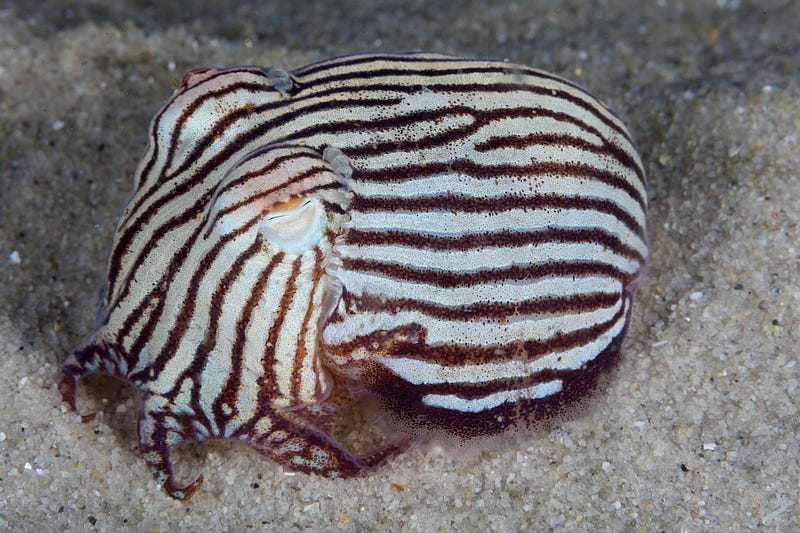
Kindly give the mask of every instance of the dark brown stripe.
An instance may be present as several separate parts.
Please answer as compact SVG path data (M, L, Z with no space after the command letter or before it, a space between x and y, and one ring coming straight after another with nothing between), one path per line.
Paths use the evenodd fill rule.
M152 373L150 380L155 380L170 359L174 357L190 323L197 303L197 295L200 283L208 271L226 242L221 240L192 268L193 275L188 285L188 289L179 312L164 344L157 355L149 366L149 369Z
M211 128L206 132L201 142L195 143L192 152L186 156L183 164L167 176L167 169L171 166L180 130L193 112L209 98L216 98L243 88L248 88L249 84L233 84L223 89L203 95L190 105L177 121L170 140L167 160L161 168L161 174L149 191L137 195L138 199L127 209L128 214L120 225L125 231L115 249L116 262L127 250L130 244L120 245L131 231L138 232L138 228L147 224L151 216L147 214L159 211L168 201L192 192L199 183L250 142L275 128L277 125L301 116L305 113L343 107L340 102L323 102L275 117L271 120L262 121L258 127L240 134L226 143L225 148L191 176L180 184L170 189L168 194L159 198L133 223L128 222L151 196L162 190L165 182L187 171L223 134L237 120L247 117L254 121L252 115L265 112L274 114L275 109L286 105L283 101L274 102L253 108L244 107L235 110L223 117ZM357 107L398 103L399 99L353 100L344 103ZM273 143L277 147L286 147L276 138ZM158 137L152 137L151 142L158 146ZM155 120L159 120L168 107L165 107ZM152 157L146 168L156 161Z
M340 56L332 59L321 60L293 70L292 73L298 76L309 76L323 71L378 62L397 63L461 63L465 60L458 56L445 56L423 52L401 52L388 54L374 53L359 53Z
M295 149L301 152L300 154L294 153L282 155L270 160L267 164L257 169L249 171L235 178L216 188L216 194L219 196L237 187L243 186L249 181L253 179L259 179L283 166L288 162L294 164L305 159L311 160L308 170L315 170L324 171L329 169L321 164L321 155L314 151L287 146L286 149ZM247 155L245 160L239 161L231 172L248 161L262 155L267 151L273 150L272 145L265 150L257 150ZM278 187L272 187L273 190ZM284 150L283 146L280 150Z
M160 294L160 286L164 285L168 286L182 266L202 227L199 225L184 245L178 249L166 272L153 291L146 297L142 301L134 312L128 315L117 335L118 343L122 343L146 308L152 304L152 300L157 300L156 309L149 315L147 323L135 341L130 351L131 355L135 354L138 362L138 354L151 336L163 310L164 300L164 295ZM155 235L146 245L131 267L125 284L116 301L122 301L127 295L130 288L130 280L135 278L134 274L150 252L154 242L160 239L160 235ZM235 232L225 235L225 242L246 232L264 216L265 210L240 226ZM200 210L202 199L179 218L179 225L192 220ZM332 212L342 213L341 206L324 202L326 209ZM171 230L162 226L161 230L165 233ZM134 367L136 361L132 361Z
M550 297L542 297L514 302L484 302L467 305L448 306L410 298L393 299L377 295L366 294L352 300L352 312L371 312L376 313L389 311L396 312L416 311L433 318L452 321L476 321L475 328L482 327L481 319L498 322L502 322L511 317L518 317L567 313L575 314L589 312L614 306L622 297L620 293L609 293L596 292L584 294L573 294L568 296Z
M375 143L346 149L348 154L352 158L366 157L398 151L414 151L439 147L460 140L468 140L472 134L485 127L494 127L497 121L516 118L551 118L560 122L570 123L599 138L603 142L600 146L570 135L560 135L532 134L528 136L495 136L476 144L475 149L481 151L511 147L520 149L536 145L559 146L575 146L587 151L616 159L622 165L634 172L643 185L645 181L643 170L630 154L605 137L594 127L570 115L541 108L521 107L485 110L478 110L464 106L453 106L448 108L419 111L387 119L380 123L364 122L359 125L367 129L400 128L426 121L439 122L450 116L462 116L467 115L473 118L472 124L450 129L435 135L428 135L422 138L405 140L401 139Z
M269 404L278 396L279 392L275 372L275 351L279 335L296 293L296 283L301 264L302 258L298 257L292 262L292 271L286 282L279 306L277 315L270 328L262 359L263 376L258 379L258 398L259 404L264 403Z
M122 258L130 248L134 239L142 229L147 227L151 222L168 203L184 195L191 195L197 183L185 182L173 188L169 189L168 193L157 200L139 215L138 219L124 230L119 236L109 260L108 285L115 284L122 267ZM215 190L209 190L195 201L193 205L185 209L180 216L173 217L156 228L147 242L140 246L139 254L128 268L127 279L121 289L117 291L116 302L122 301L128 294L130 281L146 257L161 239L169 232L194 221L195 217L203 211L213 196ZM196 239L198 231L196 229L181 249L187 253L190 245ZM293 156L289 155L276 158L282 161L290 160ZM178 267L183 264L184 256L177 263ZM196 174L202 176L206 170L202 169Z
M582 172L604 182L624 189L644 207L644 200L638 192L625 180L620 178L613 174L601 171L587 165L565 165L550 164L546 165L539 165L538 172L543 173L557 175L561 172ZM118 265L120 258L129 247L132 239L131 231L137 232L138 228L148 223L150 216L146 215L158 210L170 200L190 191L193 181L183 183L180 187L171 190L169 194L161 198L152 206L121 236L111 259L111 265ZM441 164L432 166L441 168L426 168L429 173L442 172L450 168L468 173L474 173L478 174L490 172L495 174L499 171L509 173L515 168L519 174L519 167L510 166L490 167L484 167L468 161L457 162L452 166ZM332 125L316 125L308 130L320 129L329 132L336 132L336 124ZM109 269L109 286L114 284L118 267ZM292 137L308 135L314 133L313 131L296 132ZM359 178L364 179L371 179L370 173L361 172ZM341 126L348 129L352 128L352 122L345 122ZM195 174L201 176L212 169L204 169ZM246 145L248 141L241 139L242 135L236 144ZM379 122L368 126L377 128L382 127ZM230 116L220 123L227 124L230 120ZM207 144L214 136L213 134L207 136ZM130 211L132 216L136 209L135 207ZM217 156L215 160L222 156L224 152ZM386 179L386 171L382 176ZM144 196L139 200L144 202ZM194 160L189 156L188 161ZM238 111L231 114L235 115ZM181 169L175 172L179 173Z
M190 105L185 106L184 110L175 122L175 126L171 133L168 145L167 157L158 179L154 185L156 187L168 179L166 172L172 166L177 148L181 145L179 138L182 129L194 113L208 101L222 99L228 95L243 91L257 93L271 92L273 87L266 82L266 75L259 71L248 71L248 73L263 75L266 83L242 82L235 82L213 91L198 91L198 96ZM253 112L253 106L244 105L231 113L221 118L217 125L225 124L224 130L236 120L247 114ZM195 147L202 146L201 154L219 138L210 131L211 135L205 135L201 143L195 143ZM218 77L229 75L223 70L203 83L207 83ZM178 98L183 95L183 92L174 97L165 107L164 111ZM278 103L273 103L273 107L279 107ZM191 158L192 163L197 158ZM181 171L172 174L173 177ZM194 86L191 90L195 92Z
M312 365L316 365L317 353L311 353L310 355L306 349L306 344L310 322L315 310L313 302L315 293L320 289L320 281L324 272L322 265L323 259L321 251L315 247L314 252L315 261L313 273L311 282L312 288L309 294L309 300L304 303L306 310L296 344L297 348L293 362L290 394L292 398L299 398L301 393L300 389L302 384L303 368L304 361L309 357L313 358Z
M200 283L212 264L228 242L240 235L247 232L255 222L255 220L241 226L235 231L221 237L192 270L192 277L188 285L187 294L166 342L150 365L137 375L147 376L146 372L152 372L151 380L155 378L163 369L166 363L174 354L191 320L196 303L196 297ZM156 323L162 319L163 308L167 295L160 295L160 285L165 284L169 285L182 267L202 227L198 224L188 244L178 249L173 256L160 282L145 300L158 295L159 299L157 310L149 317L147 325L134 342L134 346L141 350L151 337ZM140 255L137 260L143 259L144 255ZM135 272L136 268L132 268L131 273Z
M476 143L475 150L481 152L486 152L492 150L508 148L524 149L533 146L554 146L578 148L584 151L613 158L636 173L640 181L643 182L644 173L628 152L613 144L604 141L601 147L584 139L564 134L530 134L528 135L510 135L494 136L482 142Z
M217 125L204 140L205 145L202 143L194 149L193 155L198 155L198 150L201 154L208 146L217 135L214 135L215 131L220 131L225 129L231 123L239 117L236 116L245 112L249 114L255 112L253 109L245 109L243 110L237 110L221 121ZM170 145L170 149L174 150L176 138L175 137L183 121L187 120L190 113L194 111L187 109L185 114L179 120L178 127L173 132L173 141ZM117 246L115 250L115 256L113 264L118 264L119 257L127 253L128 245ZM238 86L235 83L217 92L218 96L234 90L237 90L247 85L245 84ZM213 94L209 94L192 103L190 107L195 106L199 106L205 98L215 97ZM331 106L337 108L342 107L341 102L323 102L321 106ZM508 86L504 88L508 90L513 86L515 90L521 87L531 89L528 86L516 84L504 84ZM385 105L392 102L383 99L378 99L373 105ZM448 90L457 90L457 88L452 85L448 84L442 88ZM287 114L278 118L281 120L291 119L291 114ZM184 168L187 163L171 175L180 174L185 168ZM140 197L139 202L143 202L150 194L145 194ZM137 207L135 205L130 211L132 214L138 211ZM369 102L361 102L359 107L369 105ZM116 274L115 271L110 274L110 278L115 278ZM305 109L297 112L308 112L313 109ZM114 286L114 279L112 279L108 286ZM194 161L195 158L190 156L187 161ZM170 165L169 161L164 167L164 171ZM262 88L264 87L259 84L255 84L255 87ZM551 94L552 90L547 90L546 93ZM171 154L168 159L171 161L172 157ZM124 239L120 239L121 244ZM154 206L155 210L159 208ZM482 90L486 90L485 86ZM202 171L199 175L203 175Z
M187 157L185 163L167 177L165 173L170 164L165 164L162 169L162 178L151 188L151 192L138 195L138 199L128 210L123 224L119 225L122 229L109 261L108 286L115 286L121 266L121 258L127 254L134 238L167 203L185 195L196 194L195 188L209 175L256 139L266 134L278 124L306 112L339 107L339 102L322 102L322 103L289 113L261 123L258 127L240 134L226 143L225 149L218 153L203 166L181 183L169 189L168 193L154 201L148 208L140 213L139 211L152 194L163 189L163 182L186 171L231 124L240 118L258 112L276 104L261 106L256 110L246 109L239 109L224 117L205 135L203 139ZM380 99L375 101L365 100L353 100L354 104L361 103L357 106L399 103L399 99ZM205 201L194 212L191 218L199 212L211 196L212 191L207 191L202 197ZM155 236L148 245L155 245ZM134 215L138 215L135 221L129 222ZM276 139L276 143L283 142ZM200 203L196 202L195 207Z
M391 106L401 102L401 98L353 98L346 100L322 101L299 109L293 99L292 111L285 111L277 116L275 112L278 108L286 106L286 102L281 100L252 108L239 108L220 118L204 136L202 142L194 144L195 148L186 156L183 164L164 178L168 180L183 173L201 157L232 124L241 119L246 118L252 122L256 122L260 125L241 133L236 138L226 141L225 148L205 164L203 168L193 175L205 177L215 168L230 159L232 155L254 140L266 136L264 145L284 146L288 139L295 136L282 138L274 137L274 131L277 127L314 112L334 110L340 113L345 113L350 109L356 109L374 106ZM258 120L259 113L271 117L270 119Z
M182 246L176 246L161 278L154 288L142 301L133 313L130 313L117 334L118 342L123 343L125 339L136 322L137 316L143 312L149 300L157 300L157 311L153 312L139 337L135 341L131 351L137 353L141 350L152 334L156 322L162 312L166 295L162 292L161 287L169 287L186 259L202 229L202 225L197 224L192 233ZM145 242L141 248L136 258L129 267L126 278L117 292L114 305L118 305L126 299L131 290L131 284L135 282L135 274L144 263L146 259L154 250L158 241L171 230L192 222L196 215L207 202L211 195L211 191L198 199L192 207L183 211L181 215L174 217L157 229L152 238ZM114 254L111 255L109 271L109 284L112 270L117 273L122 266L114 263ZM118 243L114 251L120 248Z
M482 128L491 126L495 121L510 118L524 118L548 117L571 123L588 131L602 139L604 146L597 146L580 139L570 137L564 139L563 145L585 144L587 150L614 158L622 165L634 172L642 184L645 180L643 170L629 154L606 138L595 128L574 117L563 113L552 112L541 108L521 107L506 109L478 110L464 106L453 106L434 110L420 110L401 115L371 120L359 120L356 124L350 119L331 121L293 129L291 134L280 138L281 142L295 142L311 136L324 134L331 135L344 132L353 131L354 127L365 131L374 130L399 129L425 121L440 122L451 116L470 116L474 120L471 124L452 128L434 135L428 135L418 139L384 141L346 149L347 155L354 158L371 156L398 151L415 151L446 145L462 139L468 139L470 135ZM613 176L633 196L642 204L643 200L636 190L625 180L621 180L612 173L604 172L603 174ZM542 137L542 144L557 144L553 140ZM568 142L573 138L576 142Z
M530 281L550 276L560 276L585 277L595 275L613 278L624 284L628 283L633 276L620 270L614 266L593 261L559 261L555 259L545 263L535 263L498 268L461 272L429 268L421 268L403 264L364 259L344 258L342 262L344 270L376 273L390 278L445 288L458 288L490 283L500 283L514 281Z
M141 315L147 316L146 323L134 340L129 350L129 354L138 362L139 355L152 336L162 316L166 298L166 292L180 269L175 267L183 264L190 251L190 246L182 246L175 250L161 278L150 293L143 297L140 304L127 316L116 336L118 344L123 344ZM145 244L143 249L128 272L125 282L115 299L114 305L118 305L127 298L133 282L138 265L144 262L144 258L151 253L155 242L151 240ZM131 376L131 381L150 379L148 367ZM200 232L202 227L198 226L188 241L193 242ZM155 308L144 314L147 307L151 306L155 300ZM162 290L165 286L167 290Z
M606 184L623 191L641 206L642 210L646 211L646 202L640 193L626 180L616 174L588 165L580 163L533 162L523 165L502 164L486 165L463 159L447 162L436 162L413 165L405 165L401 167L376 170L358 170L358 179L362 181L399 182L438 175L461 173L469 176L474 179L492 179L515 176L524 177L545 176L555 179L565 176L586 177Z
M190 379L192 383L190 394L190 407L194 412L194 418L211 431L213 426L209 417L215 417L212 406L211 413L205 411L201 405L200 400L201 385L203 380L203 372L207 362L216 348L218 334L217 330L222 309L231 284L241 273L246 261L259 251L258 243L254 243L235 259L231 268L219 281L211 299L211 306L209 310L209 319L203 342L196 347L191 362L181 374L174 380L173 388L163 394L165 398L174 401L182 389L183 383L186 379ZM217 425L218 431L221 426ZM172 357L178 355L173 353Z
M415 77L432 77L463 73L485 73L489 72L502 73L491 67L482 69L460 69L428 71L410 71L387 69L342 74L304 83L292 101L298 101L308 98L317 98L357 91L362 94L373 91L406 93L411 94L422 91L423 87L429 91L443 93L496 93L523 92L566 100L590 114L633 144L629 134L624 128L606 116L603 111L617 119L616 115L583 88L555 76L548 76L539 71L521 72L523 74L547 78L570 87L588 96L587 100L564 91L522 83L495 82L491 83L420 83ZM371 83L375 78L393 74L409 77L408 84L401 84L396 81ZM359 81L364 82L356 86L336 86L316 91L312 89L317 85L327 87L336 82ZM506 74L515 73L509 69Z
M563 196L552 194L532 196L512 195L498 197L484 198L453 194L441 196L406 198L399 197L383 198L355 196L349 206L352 211L372 212L379 211L419 211L423 212L442 211L472 213L498 213L515 209L535 210L540 209L571 209L602 212L615 217L643 240L645 236L644 228L640 226L634 217L612 202L603 199ZM411 167L406 170L412 174L417 171Z
M262 74L261 68L248 69L244 68L222 70L209 77L201 83L188 88L183 86L164 104L158 114L154 117L150 130L150 141L155 151L139 174L136 186L137 191L144 184L157 158L158 152L160 146L157 141L156 133L159 129L161 120L167 110L173 105L176 100L181 97L189 90L193 90L201 85L208 83L219 77L228 75L232 72L247 72L253 74ZM271 89L267 84L255 84L249 82L230 85L220 90L203 93L207 95L214 94L224 95L232 90L253 87L260 90ZM197 100L188 106L176 123L182 124L188 115L194 112L204 100L205 97ZM170 153L174 152L174 145L170 145ZM176 138L174 132L172 138Z
M391 68L387 67L355 70L348 70L344 72L335 72L345 66L353 66L381 62L389 62L395 59L390 56L381 56L377 58L373 55L365 55L360 57L354 57L352 62L330 63L331 75L319 77L315 80L303 80L302 89L309 90L316 85L355 80L367 80L379 77L402 77L421 78L453 75L458 76L493 74L509 76L528 76L555 82L569 87L583 94L596 103L596 107L611 112L586 89L575 83L551 73L521 65L493 60L487 60L460 58L441 58L424 56L415 61L421 64L440 63L448 63L460 65L456 68L446 69L416 68ZM307 77L327 68L324 61L308 67L318 67L314 69L306 67L291 72L298 77ZM415 63L413 56L398 55L396 61L404 63ZM523 85L527 87L535 84L529 83ZM546 92L551 93L553 89L548 88Z
M400 102L398 98L361 99L319 102L313 105L284 114L268 122L289 122L301 114L327 109L334 109L344 112L347 108L352 106L358 108L373 106L389 106ZM230 124L245 114L252 115L266 111L271 112L285 103L277 102L251 109L242 109L236 110L220 120L204 139L187 158L187 162L171 175L177 175L184 171L186 165L194 162L210 145L221 133ZM408 92L408 87L389 85L383 85L374 87L383 91L395 90ZM445 85L442 90L449 89L456 90L459 86L451 85ZM541 91L543 94L552 95L550 89ZM513 84L517 88L530 88L524 85ZM165 170L171 163L171 156L169 162L164 166ZM338 91L343 94L351 93L351 91ZM352 129L352 122L348 122L349 129ZM293 104L297 104L298 99L293 99ZM268 124L267 129L271 129L272 125ZM359 92L363 92L363 88L359 88ZM315 97L322 96L319 92ZM298 134L291 137L297 138ZM307 132L306 135L313 133Z
M625 305L621 305L619 310L607 321L567 333L558 333L543 340L519 340L503 344L484 345L458 344L447 344L429 345L426 341L425 330L422 325L412 324L386 331L377 331L364 336L360 336L349 342L328 348L339 354L348 354L364 346L377 345L382 357L409 358L449 366L498 362L503 362L514 359L532 361L547 354L566 350L587 344L595 340L614 326L616 322L625 316Z
M181 129L191 116L209 99L220 98L228 94L243 90L247 90L255 92L271 91L272 87L266 83L262 84L250 82L240 82L228 85L220 89L202 93L190 104L186 106L184 110L175 122L175 127L171 133L167 151L166 160L160 171L160 176L153 185L151 191L155 190L164 181L166 170L171 166L176 150L180 143L177 142ZM158 132L161 120L167 110L171 108L176 100L184 95L188 91L184 89L179 91L166 102L159 113L154 117L153 124L150 130L150 143L156 149L139 174L137 190L149 180L149 175L157 159L159 146L158 137ZM216 75L211 77L202 84L207 83L220 76L227 75L227 71L222 71ZM149 197L151 193L145 193L143 197ZM200 84L188 90L195 90ZM257 72L248 70L251 74Z
M430 250L465 250L489 247L517 247L555 242L576 243L594 243L599 244L612 251L617 255L644 263L644 258L638 251L622 242L619 238L600 229L579 229L547 228L539 231L527 232L519 232L504 230L493 232L468 233L456 236L447 236L427 234L411 231L390 230L386 231L368 231L356 229L348 230L345 234L345 243L349 245L364 246L377 245L391 245Z
M260 191L220 210L216 214L213 220L208 224L208 228L204 235L207 238L210 234L213 227L220 219L232 212L247 206L257 203L261 200L292 184L317 176L322 172L326 172L330 174L330 170L326 168L312 168L301 173L293 175L291 180L281 183L269 189ZM310 187L300 193L306 195L325 190L336 189L342 187L339 183L334 181ZM270 204L258 211L258 215L247 224L251 225L255 219L260 219L275 208L275 204ZM318 183L323 180L317 180L311 183Z
M225 384L214 402L212 409L213 415L218 427L222 429L230 420L238 414L238 396L241 382L245 343L246 339L245 335L252 321L257 306L261 300L273 270L284 258L283 252L273 255L268 265L259 273L258 278L242 308L236 324L236 335L230 350L232 366ZM261 380L274 384L274 370L270 368L273 375L262 376ZM226 403L232 408L231 414L226 414L221 407ZM260 247L262 243L258 240L253 244Z
M121 346L127 346L126 341L131 332L140 322L144 322L139 336L133 340L130 348L125 350L126 359L131 370L138 364L139 358L143 344L138 344L141 334L150 336L155 325L153 316L159 317L163 306L164 296L151 293L141 300L134 310L126 314L121 326L116 332L112 341ZM106 316L106 322L110 317Z

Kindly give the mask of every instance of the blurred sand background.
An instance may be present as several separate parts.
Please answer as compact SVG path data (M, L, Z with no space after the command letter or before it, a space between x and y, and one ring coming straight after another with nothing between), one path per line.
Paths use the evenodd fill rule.
M517 2L466 1L189 2L163 8L155 1L12 1L0 3L0 529L20 531L80 530L119 531L223 530L406 531L800 531L799 355L800 320L800 2L689 1ZM369 476L344 482L291 474L243 446L215 443L180 450L177 468L187 477L204 472L205 485L188 504L171 500L157 487L135 447L135 404L130 390L97 379L82 389L81 404L104 410L92 424L81 424L63 409L53 381L65 354L91 327L113 229L132 190L132 173L145 148L147 123L188 68L253 64L296 66L343 53L412 49L509 59L561 74L586 86L624 118L638 143L649 178L651 261L637 300L623 359L609 389L595 408L542 434L510 438L491 451L462 455L440 447L410 451Z

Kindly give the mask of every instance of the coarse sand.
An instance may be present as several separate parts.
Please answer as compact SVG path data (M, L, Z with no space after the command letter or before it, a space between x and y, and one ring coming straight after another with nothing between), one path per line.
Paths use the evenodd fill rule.
M224 531L681 531L800 531L799 390L800 282L800 2L697 1L493 2L478 1L194 2L99 2L10 0L0 10L0 529L19 531L170 531L181 529ZM541 432L509 437L492 448L464 453L441 445L413 449L367 477L334 481L288 472L244 446L223 442L183 447L175 457L182 476L205 475L203 488L186 504L172 500L157 486L136 448L136 406L131 389L109 380L93 380L81 389L80 404L100 411L95 421L82 425L62 404L54 383L60 362L92 325L113 229L133 188L131 176L145 148L148 122L187 69L250 64L296 66L350 52L417 49L507 59L558 73L589 88L625 120L639 146L648 175L650 262L638 295L622 360L606 391L586 413Z

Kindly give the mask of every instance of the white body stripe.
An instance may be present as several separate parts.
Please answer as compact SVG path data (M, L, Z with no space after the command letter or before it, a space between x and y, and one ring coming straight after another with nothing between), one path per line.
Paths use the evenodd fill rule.
M620 302L611 308L603 308L578 315L570 314L552 317L533 315L498 324L488 323L481 328L475 328L473 321L461 320L446 320L430 317L419 311L372 313L361 313L355 316L346 318L343 322L330 324L325 330L323 340L332 345L348 343L359 337L380 331L394 329L410 323L426 323L427 342L436 345L453 343L476 346L489 345L503 345L522 338L542 341L546 341L559 333L568 333L580 330L597 323L601 323L612 319L622 306ZM382 359L381 363L394 371L392 359ZM362 357L369 354L369 348L359 353ZM414 383L409 374L405 378ZM617 321L621 325L625 322L621 319ZM421 363L420 369L428 363Z
M383 364L401 377L415 384L456 383L473 383L512 378L536 373L547 369L568 370L575 370L606 348L613 338L618 335L625 323L621 319L615 322L611 329L588 344L568 350L553 352L539 359L529 362L516 360L500 363L486 363L457 366L448 366L411 359L400 358L383 360ZM546 339L546 335L541 336Z
M570 243L549 242L539 245L528 245L513 247L493 247L462 251L435 251L407 246L353 246L345 245L335 248L342 258L356 258L402 264L424 269L443 269L453 272L466 272L495 269L513 265L545 264L548 257L558 257L565 261L580 261L591 255L595 261L611 265L629 274L634 274L640 266L637 261L623 257L596 243Z
M493 393L476 400L468 400L453 394L446 395L428 394L422 398L422 402L428 406L454 410L456 411L477 413L491 409L508 402L517 402L524 399L535 400L556 394L562 390L562 380L554 380L523 389Z
M474 228L500 228L510 231L532 231L549 227L564 228L596 228L616 236L645 256L647 252L647 244L615 217L592 210L565 210L558 212L543 210L529 210L515 209L501 213L473 213L423 212L363 213L355 211L351 212L351 219L346 227L370 230L399 230L411 227L420 227L420 233L459 236Z

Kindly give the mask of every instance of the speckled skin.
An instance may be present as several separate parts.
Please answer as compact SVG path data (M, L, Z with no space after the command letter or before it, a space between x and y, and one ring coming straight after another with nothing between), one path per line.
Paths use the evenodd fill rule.
M97 328L64 362L59 379L61 396L74 410L77 382L89 373L105 373L131 382L140 395L139 447L156 480L177 500L192 497L203 477L183 488L174 482L170 456L180 443L213 439L239 439L290 469L337 479L371 469L409 446L405 437L360 457L338 443L330 431L347 396L343 383L369 388L401 419L409 436L435 428L460 437L496 434L561 409L593 387L598 374L616 361L646 253L645 176L629 135L618 118L582 88L550 74L519 65L430 54L389 54L341 57L290 73L282 68L243 67L193 70L151 123L149 148L137 172L135 192L117 228ZM405 247L401 260L358 256L357 237L368 242L380 233L381 246ZM281 217L289 217L292 240L280 238ZM416 264L417 246L426 250L433 267ZM416 190L416 177L434 191Z

